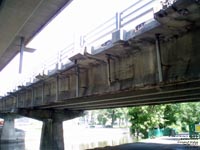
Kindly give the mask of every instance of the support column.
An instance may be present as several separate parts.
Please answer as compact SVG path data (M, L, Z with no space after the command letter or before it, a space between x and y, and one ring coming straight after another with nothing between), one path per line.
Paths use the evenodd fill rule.
M42 131L40 147L41 150L64 150L64 145L63 130L63 126L62 121L56 121L52 119L47 119L43 121Z
M1 142L5 143L16 142L17 140L15 133L14 122L15 117L13 115L7 114L6 116L5 114L4 120L4 124L2 129L1 138Z
M83 111L79 111L63 110L54 110L50 109L42 110L31 110L21 109L17 112L21 115L36 119L43 121L42 134L41 132L40 150L64 150L64 146L63 127L63 121L72 119L83 115L84 114Z

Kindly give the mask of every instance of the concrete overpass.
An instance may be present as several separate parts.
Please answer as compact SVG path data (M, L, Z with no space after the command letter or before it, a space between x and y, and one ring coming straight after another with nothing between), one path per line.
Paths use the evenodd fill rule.
M72 1L72 0L33 0L29 1L25 0L16 1L10 0L0 0L0 36L1 34L0 41L0 70L2 70L13 58L16 54L20 52L21 37L25 38L24 39L24 45L25 45L39 32L60 12L63 8L64 7ZM26 48L23 50L31 52L34 50Z
M199 101L200 94L200 76L199 61L200 55L198 51L199 47L200 23L200 1L196 0L179 0L172 4L167 4L159 11L154 13L154 7L155 0L149 0L147 1L136 1L133 5L121 12L114 14L112 18L90 32L85 34L81 38L80 45L76 46L72 43L65 49L61 51L49 62L43 66L44 70L36 76L32 77L24 85L20 85L6 96L1 98L0 103L0 110L2 114L16 114L31 117L40 120L44 122L41 143L41 149L64 149L62 130L62 121L82 115L84 110L121 107L142 105L184 102ZM150 13L153 17L146 20L137 20Z

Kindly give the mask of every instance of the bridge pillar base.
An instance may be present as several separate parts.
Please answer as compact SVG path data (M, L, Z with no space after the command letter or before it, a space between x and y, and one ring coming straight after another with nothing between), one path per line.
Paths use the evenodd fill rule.
M17 142L17 138L15 133L14 122L15 116L11 114L8 114L4 115L4 124L2 129L0 143L8 143Z
M20 115L36 119L42 121L43 121L42 133L41 137L40 146L40 150L64 150L64 146L63 127L63 121L72 119L83 115L84 113L83 111L79 111L63 110L51 110L53 109L35 110L22 109L18 110L18 112Z
M43 121L42 133L41 137L40 148L42 150L64 150L64 145L63 130L63 126L62 121L56 121L52 119L48 119Z
M62 111L52 111L51 113L51 117L47 119L44 119L43 122L42 132L40 145L40 149L43 150L64 150L64 145L63 128L63 121L72 119L78 117L84 113L81 111L74 111L64 110Z

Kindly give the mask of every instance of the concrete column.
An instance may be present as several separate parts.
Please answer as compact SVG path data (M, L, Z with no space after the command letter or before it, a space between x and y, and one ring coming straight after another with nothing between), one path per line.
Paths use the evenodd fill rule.
M37 110L19 109L18 112L20 115L32 118L43 121L42 134L41 132L40 150L64 150L64 146L63 127L63 121L72 119L83 115L85 113L82 111L74 111L63 109L65 110L57 110L49 109Z
M44 121L43 122L42 133L41 138L40 149L43 150L64 150L64 145L63 130L63 126L62 121L56 121L52 119L48 119Z
M5 143L6 142L16 142L17 139L15 134L14 121L15 117L12 115L6 114L8 115L5 115L4 119L4 123L1 135L1 142Z
M156 52L157 64L158 72L159 82L163 82L163 78L162 65L161 57L160 50L161 49L160 46L160 40L159 36L161 35L157 34L156 35Z

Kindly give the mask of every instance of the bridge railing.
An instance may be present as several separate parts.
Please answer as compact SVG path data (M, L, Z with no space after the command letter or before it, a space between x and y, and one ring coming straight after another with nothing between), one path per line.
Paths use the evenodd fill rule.
M44 69L43 74L47 75L53 71L56 70L58 70L59 61L60 57L59 52L57 53L55 53L50 56L45 62L44 60L44 64L42 65L44 65Z
M158 0L137 0L130 6L119 13L119 23L120 28L129 29L134 29L139 25L146 23L144 22L146 21L153 18L155 4L158 4Z
M60 54L59 58L60 56L59 64L60 62L60 66L61 70L64 66L64 65L69 63L70 62L69 58L75 53L75 48L74 43L69 44L66 48L65 48L61 50L60 51L59 55Z
M75 44L79 43L75 41L70 44L65 48L61 50L56 54L55 53L52 57L45 61L45 63L40 66L38 70L34 70L32 74L28 80L30 80L30 82L34 82L35 78L35 76L44 74L48 75L52 70L56 70L64 68L63 66L69 63L71 63L70 62L69 58L74 55L78 53L86 47L89 53L91 49L100 47L105 46L107 46L107 44L112 43L112 35L115 31L123 29L124 30L133 30L133 29L137 31L139 29L144 25L146 21L153 18L154 12L154 8L161 2L158 0L136 0L133 4L120 12L115 14L115 15L103 23L93 29L87 33L81 36L82 37L80 41L78 46ZM12 90L15 89L13 86Z
M107 20L102 24L101 24L93 29L89 32L83 35L83 40L84 40L83 42L86 47L90 49L89 50L93 47L96 47L107 41L112 40L112 33L118 29L118 23L119 25L118 18L118 12L116 15Z

